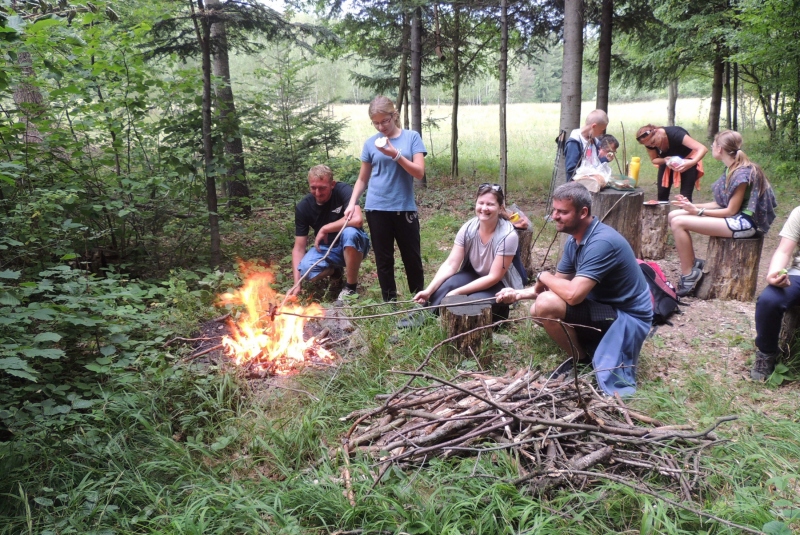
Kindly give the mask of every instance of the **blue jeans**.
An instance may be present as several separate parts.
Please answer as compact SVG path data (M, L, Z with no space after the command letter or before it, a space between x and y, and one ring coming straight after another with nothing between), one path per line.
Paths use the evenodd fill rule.
M790 275L790 287L780 288L770 285L765 288L759 296L756 304L755 319L757 333L755 342L756 348L763 353L774 354L779 352L778 342L784 313L790 308L800 304L800 276Z
M325 270L330 267L334 267L345 268L344 247L352 247L364 256L368 253L370 246L370 241L368 235L362 229L351 227L346 227L338 240L326 258L314 267L306 280L314 280ZM306 252L298 267L301 277L305 275L313 265L325 255L330 246L321 243L319 252L313 246Z

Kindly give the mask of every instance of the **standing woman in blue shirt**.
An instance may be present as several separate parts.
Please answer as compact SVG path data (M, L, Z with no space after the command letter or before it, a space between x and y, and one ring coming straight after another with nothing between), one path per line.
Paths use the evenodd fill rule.
M402 129L399 124L399 115L392 101L384 96L378 96L370 103L368 112L372 123L378 132L365 141L362 151L360 172L344 217L349 217L360 197L369 184L365 205L365 213L371 236L383 301L396 300L397 291L394 275L394 245L396 241L405 269L410 292L413 296L424 288L424 276L420 245L420 228L414 194L414 179L422 179L425 173L424 157L427 153L420 135L414 131Z

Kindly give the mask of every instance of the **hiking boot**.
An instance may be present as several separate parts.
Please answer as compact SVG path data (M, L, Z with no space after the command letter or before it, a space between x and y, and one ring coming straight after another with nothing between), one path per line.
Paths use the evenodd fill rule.
M751 379L755 381L765 381L774 371L777 358L777 354L771 354L763 353L759 350L757 350L754 365L750 373Z
M698 269L703 270L705 264L705 260L695 257L693 267Z
M688 295L693 292L703 275L702 270L693 266L690 274L685 276L680 277L678 286L676 293L680 298Z
M350 301L354 300L358 298L358 294L356 291L349 288L345 286L338 295L337 300L343 302Z

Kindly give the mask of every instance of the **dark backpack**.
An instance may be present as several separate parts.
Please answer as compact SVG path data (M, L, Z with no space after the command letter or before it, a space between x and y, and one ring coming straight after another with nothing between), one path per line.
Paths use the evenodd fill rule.
M666 278L657 263L636 259L640 267L645 276L650 290L653 309L653 325L656 326L665 324L672 325L669 319L673 314L680 312L678 305L686 305L678 297L674 287Z

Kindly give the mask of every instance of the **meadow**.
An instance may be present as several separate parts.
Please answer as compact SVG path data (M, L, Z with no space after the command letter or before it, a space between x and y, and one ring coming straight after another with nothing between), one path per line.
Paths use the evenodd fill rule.
M197 331L199 318L218 317L213 297L239 283L234 274L177 272L139 306L159 315L159 337L137 353L135 364L119 368L104 385L104 400L91 408L80 426L37 431L19 439L0 456L8 475L0 485L0 534L202 534L261 533L287 535L470 534L739 534L742 530L705 518L615 482L569 486L544 494L531 493L508 482L519 476L520 460L502 450L473 457L434 459L412 471L390 470L378 485L371 479L376 460L358 454L347 465L336 448L351 422L339 420L351 411L378 406L375 396L391 392L405 380L396 370L414 370L446 333L436 321L404 333L396 329L397 317L357 318L388 309L380 304L369 258L362 269L360 308L346 309L357 329L340 349L342 364L277 381L250 380L223 358L188 361L193 349L166 340ZM800 400L794 368L768 384L755 384L743 379L753 358L753 303L693 301L671 327L663 327L645 344L638 370L639 388L627 405L666 423L706 428L718 418L733 414L739 419L718 429L721 443L703 452L701 463L709 474L688 506L747 527L749 532L788 535L800 529ZM418 190L427 277L435 270L450 248L456 229L472 212L474 184L497 177L497 106L464 107L460 111L462 177L456 181L443 175L449 161L449 107L426 108L426 115L445 119L436 130L427 131L429 188ZM510 196L522 199L534 216L540 216L552 171L558 125L558 104L530 104L509 106ZM492 361L484 372L497 375L526 366L548 371L565 358L538 325L523 320L486 343L480 356ZM632 135L641 124L665 122L666 102L612 104L609 132L618 135L624 122L629 156L647 157ZM333 106L335 116L350 119L345 135L351 143L342 155L358 157L363 141L373 133L364 106ZM756 152L784 193L783 207L794 205L797 188L777 155ZM703 141L705 117L704 101L679 100L678 122ZM452 360L437 353L425 370L442 378L480 369L477 359ZM290 207L271 215L276 228L290 232ZM263 240L277 257L288 254L289 245L270 235ZM664 476L649 472L640 483L654 490L663 487ZM348 465L357 504L349 504L342 479ZM643 165L642 184L655 180L655 168ZM707 173L713 178L721 168L709 158ZM526 317L526 306L515 308L514 317ZM662 496L680 502L681 496L667 491ZM763 140L763 133L751 132L746 139Z
M523 195L526 190L546 193L550 182L556 151L555 139L559 132L560 103L528 103L507 105L508 157L508 184L511 192ZM499 174L499 107L495 105L480 106L460 106L459 111L459 168L463 184L474 178L482 182L488 179L496 180ZM638 156L647 161L646 151L634 138L639 127L649 123L660 125L667 123L667 101L663 101L612 103L609 108L610 123L607 131L622 143L624 128L628 161L633 156ZM423 124L430 118L436 119L436 127L423 127L423 140L428 151L427 167L434 180L449 174L451 106L423 106ZM349 144L342 154L358 157L364 141L375 132L369 121L366 105L336 105L331 108L335 118L349 120L343 135ZM676 123L686 128L695 139L704 141L709 101L698 99L684 99L677 103ZM644 164L640 177L643 184L655 181L656 169ZM583 102L582 117L595 108L593 102ZM715 167L709 157L706 164Z

